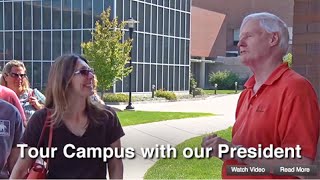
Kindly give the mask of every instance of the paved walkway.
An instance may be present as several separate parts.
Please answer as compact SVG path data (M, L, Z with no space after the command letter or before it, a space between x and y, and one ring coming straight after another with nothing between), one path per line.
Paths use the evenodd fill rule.
M124 127L124 130L126 134L122 140L122 145L125 147L131 147L135 148L136 157L130 160L126 159L124 161L124 178L142 179L145 173L158 159L144 159L141 154L141 148L148 148L156 147L156 144L161 145L170 145L174 146L186 140L203 134L221 130L233 125L236 105L239 95L239 94L235 95L231 95L216 97L210 97L205 100L193 101L187 101L163 103L133 104L136 110L153 111L189 112L210 112L219 115L211 117L192 118L180 120L174 120L151 123ZM115 105L116 108L124 109L126 105Z

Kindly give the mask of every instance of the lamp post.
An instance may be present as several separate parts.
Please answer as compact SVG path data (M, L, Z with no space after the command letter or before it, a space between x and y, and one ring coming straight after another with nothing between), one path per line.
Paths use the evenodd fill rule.
M126 109L128 110L131 110L135 108L132 105L132 72L130 72L129 77L129 102L127 107L126 105ZM136 22L137 23L139 22L135 20L131 17L126 21L125 22L127 23L129 30L129 36L131 40L132 38L133 30L135 26ZM130 59L130 66L132 69L132 47L129 53ZM132 42L131 43L132 45Z
M216 82L214 85L214 94L216 95L217 94L217 90L218 84Z
M237 95L237 91L238 87L237 89L238 83L239 82L235 82L235 92Z

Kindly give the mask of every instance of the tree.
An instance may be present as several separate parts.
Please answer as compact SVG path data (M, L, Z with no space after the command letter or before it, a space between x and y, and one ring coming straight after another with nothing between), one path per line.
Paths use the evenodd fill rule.
M118 23L117 18L110 20L110 15L111 9L109 8L102 12L100 16L100 20L96 21L95 28L92 33L92 40L81 44L84 53L84 57L88 59L90 66L95 69L96 76L99 82L98 84L98 88L102 93L102 98L105 91L109 89L116 81L120 80L128 75L132 71L132 67L126 67L131 57L129 55L132 47L131 45L132 39L122 40L124 33L125 22Z

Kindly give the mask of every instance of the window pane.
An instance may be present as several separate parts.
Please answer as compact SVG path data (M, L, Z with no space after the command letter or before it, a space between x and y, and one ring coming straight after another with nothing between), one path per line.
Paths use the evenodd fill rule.
M47 62L43 62L43 69L42 73L43 81L42 89L43 89L47 86L48 78L49 70L50 72L51 63Z
M93 0L93 8L94 22L96 22L100 17L101 12L102 14L103 8L103 0Z
M32 88L42 89L41 88L41 63L39 62L34 62L33 65L33 84Z
M137 9L138 7L137 6L137 2L136 1L132 1L132 15L133 19L138 19Z
M72 41L73 45L72 46L73 48L72 53L81 54L81 31L73 31L72 34L73 32L72 36L73 40Z
M185 55L186 57L185 52L185 40L180 40L181 44L180 46L181 48L180 63L181 64L185 64Z
M156 6L152 6L152 17L151 15L152 19L152 33L157 33L157 7Z
M33 60L39 60L43 59L41 57L41 32L39 31L34 31L33 34Z
M137 33L134 32L133 34L132 49L132 62L136 62L137 60L137 50L138 44L137 37Z
M143 65L141 64L136 65L138 66L138 89L137 87L138 92L143 92L143 77L144 79L143 72Z
M32 1L33 15L33 29L41 29L41 2L37 1Z
M22 60L22 48L21 44L22 40L22 32L15 32L14 35L14 59L21 60Z
M150 62L150 49L151 51L150 46L150 36L151 35L147 34L145 36L145 62Z
M174 68L174 88L173 86L174 90L175 91L179 91L180 90L179 87L179 68L180 67L176 66Z
M186 32L185 34L186 29L185 16L187 15L185 13L181 13L181 37L186 37Z
M166 7L169 7L169 0L162 0L163 1L163 5ZM158 0L160 1L162 1L160 0Z
M175 0L169 0L170 2L170 6L171 8L175 8Z
M173 36L174 36L174 32L175 34L174 30L175 24L174 20L175 18L174 19L175 15L175 11L171 10L170 13L169 17L170 15L170 23L169 21L170 25L169 23L170 29L170 35Z
M190 14L186 14L186 37L189 38L190 38Z
M169 21L169 10L168 9L164 9L164 19L163 20L164 24L163 22L164 30L164 34L167 35L169 34L169 25L168 27Z
M116 92L122 92L122 81L120 80L116 82Z
M175 4L175 8L180 10L181 9L180 4L180 0L176 0Z
M123 0L117 0L116 7L117 5L116 10L116 14L118 18L118 20L119 22L123 20Z
M152 32L150 31L151 21L151 6L148 4L146 4L145 7L145 22L144 20L145 27L145 31L148 32Z
M90 0L83 0L83 12L84 10L83 15L83 28L92 28L92 1Z
M23 45L24 49L23 51L24 55L24 60L32 60L32 54L31 56L32 52L32 35L30 31L28 32L27 30L26 33L25 31L23 35L24 43L24 47Z
M163 8L160 8L159 6L158 11L158 16L159 14L158 19L158 34L163 34L163 25L164 27L163 22Z
M31 13L31 2L23 2L23 27L26 31L27 30L31 29L31 16L32 18Z
M179 83L180 81L180 87L179 91L184 91L185 90L184 87L184 75L185 75L184 71L184 67L180 67L180 78Z
M21 30L22 28L22 3L20 2L16 2L12 3L14 4L14 29L17 30Z
M150 91L152 91L152 85L156 85L157 84L156 77L157 72L156 69L156 65L151 65L151 78L150 87L151 87Z
M175 90L173 88L174 81L172 80L174 80L173 71L174 71L173 66L169 66L169 79L168 77L169 81L169 90L171 91Z
M152 63L156 63L156 51L157 47L156 46L156 42L157 36L153 35L151 41L151 61Z
M164 42L163 43L164 47L163 48L164 52L163 57L163 63L166 64L168 63L168 47L169 49L168 42L168 37L164 37Z
M162 36L158 36L158 52L157 57L158 55L157 59L157 63L162 63L163 53L163 47L162 49L163 43L163 37Z
M186 3L187 1L186 0L182 0L181 3L181 10L184 11L186 10Z
M55 1L52 1L52 11L53 19L52 17L53 23L52 21L53 25L53 29L60 29L61 27L61 1L59 0Z
M51 57L51 32L49 31L45 32L43 32L43 42L42 40L43 46L43 59L45 60L49 60L53 59Z
M179 64L179 55L180 49L179 46L180 48L179 43L179 39L175 39L175 64Z
M150 74L151 76L150 71L150 64L145 64L144 67L145 72L144 73L144 91L146 92L150 91L151 87L150 82Z
M4 26L3 28L3 16L4 18L3 11L4 13L3 8L3 2L0 2L0 30L3 30ZM1 48L1 44L0 46Z
M104 3L105 9L108 9L106 8L111 7L112 10L114 2L113 0L105 0ZM83 0L86 1L88 0Z
M185 64L188 65L189 65L189 60L190 56L189 52L190 54L190 48L189 50L190 46L190 41L188 41L190 40L186 41L186 59Z
M91 40L92 36L91 35L91 31L87 30L86 30L84 31L83 32L83 42L87 42Z
M13 58L13 39L12 39L13 37L12 32L7 32L3 33L5 34L5 59L8 60L12 60Z
M62 15L63 29L70 29L71 27L71 0L63 0L62 4L62 8L63 10Z
M162 69L162 65L158 65L157 68L157 89L163 89L162 80L162 73L163 73Z
M169 64L174 64L174 46L175 48L174 43L174 39L172 38L170 38L169 51Z
M180 37L180 12L176 12L176 16L175 29L175 36Z
M7 30L11 30L12 28L12 3L10 2L4 2L4 13L5 29Z
M43 23L42 21L43 25L43 29L51 29L51 3L47 3L49 4L43 4L42 11L43 9L43 17L42 19ZM57 18L58 17L54 17L53 19Z
M71 32L69 31L63 31L62 34L63 32L62 37L63 41L62 42L62 46L63 54L70 53L71 53Z
M144 18L144 5L143 3L139 3L139 6L138 11L139 15L138 22L139 20L138 29L140 31L144 31L144 23L145 25Z
M52 52L53 56L52 59L54 59L60 56L61 54L61 32L59 31L54 31L53 34L53 43L52 41L53 47L52 45L53 54Z
M190 0L186 0L186 8L187 12L190 12L191 2Z
M138 48L137 46L138 50L138 60L136 61L141 62L143 62L143 55L144 57L143 52L144 47L143 42L144 37L143 36L145 35L141 34L138 34L138 40L137 38L138 42Z
M124 11L124 20L126 20L130 18L130 1L126 0L124 0L124 7L123 5ZM136 8L134 7L132 7L132 10ZM136 19L135 17L134 19Z
M80 29L81 27L81 1L77 0L73 0L73 5L72 3L73 7L72 5L73 11L72 13L73 17L73 29Z
M165 90L169 90L168 81L168 66L164 65L163 68L163 89Z

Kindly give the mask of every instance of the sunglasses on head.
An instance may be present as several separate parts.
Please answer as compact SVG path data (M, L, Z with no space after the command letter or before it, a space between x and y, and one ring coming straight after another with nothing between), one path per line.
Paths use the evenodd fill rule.
M11 72L11 73L8 74L13 78L17 78L21 77L22 78L26 78L27 76L27 74L19 74Z
M74 72L74 74L77 74L75 75L80 74L83 76L88 76L90 72L92 75L95 74L93 69L89 68L90 69L81 69Z

